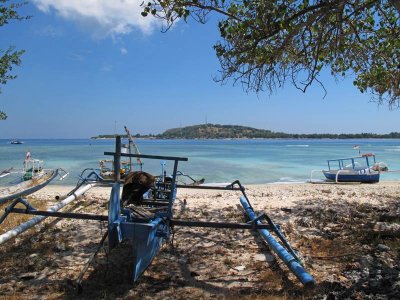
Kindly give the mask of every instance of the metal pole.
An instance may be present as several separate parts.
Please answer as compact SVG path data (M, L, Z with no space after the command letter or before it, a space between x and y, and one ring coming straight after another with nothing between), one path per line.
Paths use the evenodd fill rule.
M33 215L44 216L49 217L64 218L77 219L86 220L107 221L108 221L108 216L104 215L89 214L83 213L58 212L54 212L37 210L32 210L20 208L13 208L9 211L12 213L15 213Z
M176 182L176 178L178 165L178 160L175 160L174 162L174 166L172 180L170 184L170 191L168 209L168 214L169 218L172 218L172 208L175 195L174 194L176 190L176 185L175 187Z
M155 155L133 154L121 153L120 156L123 157L136 157L153 159L168 160L189 161L187 160L189 159L185 157L181 157L163 156ZM104 155L110 155L114 156L117 154L114 152L104 152Z
M131 148L133 143L132 137L130 133L130 132L126 126L124 126L124 128L126 132L128 138L129 150L129 154L132 154ZM129 171L132 172L132 157L129 157Z
M241 189L236 187L226 186L209 186L205 185L201 186L197 185L189 185L177 184L176 187L178 188L197 189L203 189L214 190L218 190L241 191Z
M83 269L79 275L76 281L76 284L78 289L78 293L81 293L82 291L82 283L83 277L92 262L97 255L101 248L104 243L104 242L108 235L108 229L103 236L96 250L91 256L87 262Z
M8 231L0 236L0 245L4 243L14 237L20 234L43 220L48 217L42 216L37 216L26 222ZM48 211L52 212L56 212L80 196L93 187L97 185L97 183L92 183L84 186L80 188L74 193L70 196L48 209Z
M272 230L272 226L264 224L259 225L255 225L246 223L239 223L217 222L213 222L193 221L181 220L175 219L171 219L170 224L172 226L196 227L208 228L235 229L247 229L251 230L258 229L268 229Z
M116 136L116 143L115 147L116 147L115 151L114 160L114 180L115 182L119 182L120 178L120 170L121 166L120 162L121 158L121 136Z
M313 287L316 283L313 277L307 272L304 269L298 261L280 244L275 239L267 229L258 229L259 234L264 238L270 247L282 260L301 282L304 286L309 287ZM251 207L249 202L244 197L240 197L240 201L250 219L253 220L257 218L257 217L254 211ZM263 224L259 221L257 221L256 225Z

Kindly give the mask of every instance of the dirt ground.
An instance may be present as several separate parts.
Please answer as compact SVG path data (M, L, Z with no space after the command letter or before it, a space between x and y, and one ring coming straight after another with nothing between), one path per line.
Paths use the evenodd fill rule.
M372 185L324 185L320 184L270 185L248 186L247 193L257 213L265 212L277 223L293 247L301 256L305 269L315 278L317 285L312 289L305 289L256 232L247 230L207 229L175 227L173 236L165 245L141 278L134 285L131 281L130 245L123 243L109 253L106 241L78 284L77 280L86 263L98 247L99 242L106 231L107 223L97 221L48 219L40 225L0 246L0 299L85 299L89 298L114 299L341 299L400 299L400 183L381 183ZM175 218L214 221L245 222L246 218L240 206L238 192L202 191L184 190L179 192L175 205ZM89 193L69 206L66 211L107 214L107 191ZM55 202L54 197L57 192L45 191L34 196L49 205ZM0 226L0 234L20 221L18 216L14 216ZM38 206L38 200L32 200Z

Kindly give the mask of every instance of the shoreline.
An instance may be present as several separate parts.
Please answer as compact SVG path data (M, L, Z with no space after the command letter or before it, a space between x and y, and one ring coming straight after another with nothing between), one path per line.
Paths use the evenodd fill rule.
M390 193L395 193L398 189L400 194L400 181L382 181L372 184L348 183L337 184L320 182L322 183L297 182L295 183L278 183L250 184L244 185L246 191L251 201L251 196L256 196L255 202L265 195L273 203L287 203L279 201L282 199L288 200L291 194L294 198L300 194L303 199L318 194L326 196L339 192L339 195L342 191L349 192L355 190L366 193L384 190ZM70 191L76 186L70 185L49 185L29 196L33 198L54 199L55 195L61 197ZM178 188L177 199L184 197L194 197L197 199L200 197L206 197L217 193L226 195L233 194L241 194L237 191L188 189L182 188ZM87 195L108 199L112 187L96 187L84 193ZM369 197L365 199L373 200L373 198ZM350 200L356 197L349 196ZM364 199L362 202L368 201ZM279 197L284 196L284 198Z
M400 184L400 179L381 180L377 183L367 184L369 183L347 182L342 182L337 184L333 182L327 182L322 180L318 181L320 179L314 179L317 180L312 183L309 180L305 181L276 181L261 183L253 183L243 184L243 186L248 187L254 187L252 186L258 187L280 185L284 186L311 185L320 185L331 186L329 185L336 186L334 185L341 186L355 186L360 185L375 186L381 184L386 184L390 185L395 184ZM60 191L69 189L69 191L76 187L76 185L68 184L64 185L63 183L52 183L41 189L43 190L50 188L51 191L54 186L54 190L60 190ZM209 184L214 186L220 184L211 182L203 184L206 186ZM0 185L0 189L9 187L9 185ZM41 190L40 190L35 193L39 193ZM227 181L226 184L230 184ZM220 185L223 186L224 183Z
M135 140L400 140L400 138L384 137L370 137L348 138L332 138L326 137L322 138L302 137L297 138L293 137L281 137L261 138L243 137L239 138L231 137L233 138L228 137L224 138L182 138L173 138L151 137L134 137ZM90 140L114 140L116 137L104 138L91 137L89 138L79 138L77 139ZM128 138L120 136L123 140Z
M135 140L345 140L343 141L350 140L400 140L400 138L384 137L373 137L345 138L328 138L330 137L322 138L298 138L292 137L272 138L253 138L249 137L237 138L234 137L230 138L168 138L146 137L134 137ZM21 138L21 140L81 140L114 140L116 137L108 138L85 137L75 138L61 138L56 137L52 138ZM6 144L10 144L10 140L13 138L1 138L0 141L6 141ZM124 136L123 139L127 139Z

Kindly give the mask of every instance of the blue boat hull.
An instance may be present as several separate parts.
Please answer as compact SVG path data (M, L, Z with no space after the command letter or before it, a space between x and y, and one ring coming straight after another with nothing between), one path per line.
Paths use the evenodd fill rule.
M111 250L124 240L128 240L132 247L133 264L132 277L133 282L137 281L141 275L151 263L154 258L157 254L164 240L170 236L170 229L164 217L157 216L150 220L139 222L129 221L129 216L125 214L121 214L120 201L120 184L116 183L113 187L111 194L109 206L109 222L108 226L109 234L109 249Z
M132 278L134 282L137 281L142 274L151 263L154 258L157 254L164 240L167 236L169 232L169 228L164 224L164 220L160 218L158 218L148 223L138 223L124 222L120 224L122 240L129 240L132 247L133 255L133 263Z
M338 178L338 182L353 182L370 183L374 183L379 182L380 177L380 173L364 174L358 174L354 173L350 174L340 174L339 172ZM332 181L336 181L336 172L323 171L324 174L327 179Z

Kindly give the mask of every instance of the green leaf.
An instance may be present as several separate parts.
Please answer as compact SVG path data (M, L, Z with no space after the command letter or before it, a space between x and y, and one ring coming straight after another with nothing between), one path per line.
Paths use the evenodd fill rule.
M7 119L7 115L2 111L0 111L0 120L6 120Z

